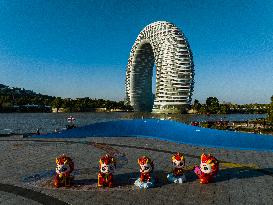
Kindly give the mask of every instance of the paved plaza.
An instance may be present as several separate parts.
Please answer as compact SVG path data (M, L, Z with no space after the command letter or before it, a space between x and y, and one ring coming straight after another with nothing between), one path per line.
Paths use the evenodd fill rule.
M22 138L22 136L0 137L0 204L101 204L273 204L273 152L242 151L200 147L175 143L152 139L136 138L113 138L105 137L74 139L40 139ZM69 188L54 188L52 182L55 165L55 157L65 153L75 161L75 178L73 186ZM203 152L213 154L220 162L220 170L214 183L202 185L192 171L193 165L200 165L200 156ZM139 175L138 171L137 158L142 155L147 155L155 161L155 175L158 181L156 187L148 190L140 190L133 186L134 181ZM118 162L116 171L114 175L116 183L115 188L96 188L99 156L109 153L116 156ZM183 184L171 184L166 181L166 174L171 171L171 159L172 152L183 152L186 158L187 174L186 172L187 182Z

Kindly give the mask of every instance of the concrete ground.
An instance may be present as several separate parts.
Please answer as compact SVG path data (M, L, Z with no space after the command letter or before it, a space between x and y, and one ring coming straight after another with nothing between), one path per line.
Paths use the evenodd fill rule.
M273 204L273 152L243 151L200 147L173 143L154 139L132 138L110 138L60 139L39 139L23 138L19 136L0 138L0 204L90 204ZM68 155L75 161L74 184L71 188L53 188L52 183L53 174L55 167L55 158L64 153ZM203 152L213 154L220 162L220 171L214 183L202 185L191 170L194 165L200 165L200 156ZM118 163L115 175L116 187L101 189L96 188L99 157L108 152L117 157ZM147 190L140 190L133 186L134 181L139 175L138 171L137 158L142 155L147 155L155 161L155 174L158 179L157 187ZM167 173L171 171L171 154L178 151L184 153L188 172L186 174L187 182L183 184L169 184L166 179Z

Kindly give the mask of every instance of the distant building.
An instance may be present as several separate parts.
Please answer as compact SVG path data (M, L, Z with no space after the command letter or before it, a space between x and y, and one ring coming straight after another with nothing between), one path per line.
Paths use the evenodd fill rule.
M134 109L134 111L155 112L180 112L190 104L193 90L194 80L194 66L192 57L192 53L186 38L182 32L173 24L165 21L159 21L148 25L139 34L131 50L126 71L126 103L131 105ZM156 87L155 96L153 96L152 89L152 77L154 64L156 67Z

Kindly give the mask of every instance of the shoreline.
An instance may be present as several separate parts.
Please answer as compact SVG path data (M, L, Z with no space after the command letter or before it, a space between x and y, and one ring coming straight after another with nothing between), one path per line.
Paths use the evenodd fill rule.
M244 114L243 115L237 114L220 115L220 114L208 116L204 115L188 114L177 115L157 114L144 113L124 112L94 112L82 113L79 112L75 113L0 113L0 135L10 134L15 133L15 134L34 133L39 129L41 133L51 133L57 130L63 130L67 125L67 117L72 116L76 118L75 125L78 127L89 125L97 122L118 120L135 119L149 119L172 120L188 124L192 124L193 122L197 122L197 125L204 128L210 128L220 130L225 130L241 132L267 134L273 135L272 129L273 125L265 121L264 119L256 120L257 118L266 117L266 115ZM209 122L204 122L205 119L215 121ZM241 121L235 120L241 118L245 121ZM247 118L254 119L246 121Z

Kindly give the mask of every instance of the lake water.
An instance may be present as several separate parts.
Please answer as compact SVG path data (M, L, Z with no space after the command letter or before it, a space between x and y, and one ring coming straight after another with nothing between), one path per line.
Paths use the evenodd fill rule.
M113 120L126 119L149 118L172 119L184 122L199 121L217 121L221 120L228 121L243 121L266 117L266 114L240 114L218 115L212 115L208 116L204 115L174 115L158 114L136 113L117 112L103 113L105 112L99 113L89 112L91 113L0 113L0 131L6 129L10 129L14 132L19 134L26 133L35 132L39 128L41 132L52 132L56 129L60 129L64 128L67 124L67 118L71 115L76 118L76 126L82 126L97 122L109 121Z

